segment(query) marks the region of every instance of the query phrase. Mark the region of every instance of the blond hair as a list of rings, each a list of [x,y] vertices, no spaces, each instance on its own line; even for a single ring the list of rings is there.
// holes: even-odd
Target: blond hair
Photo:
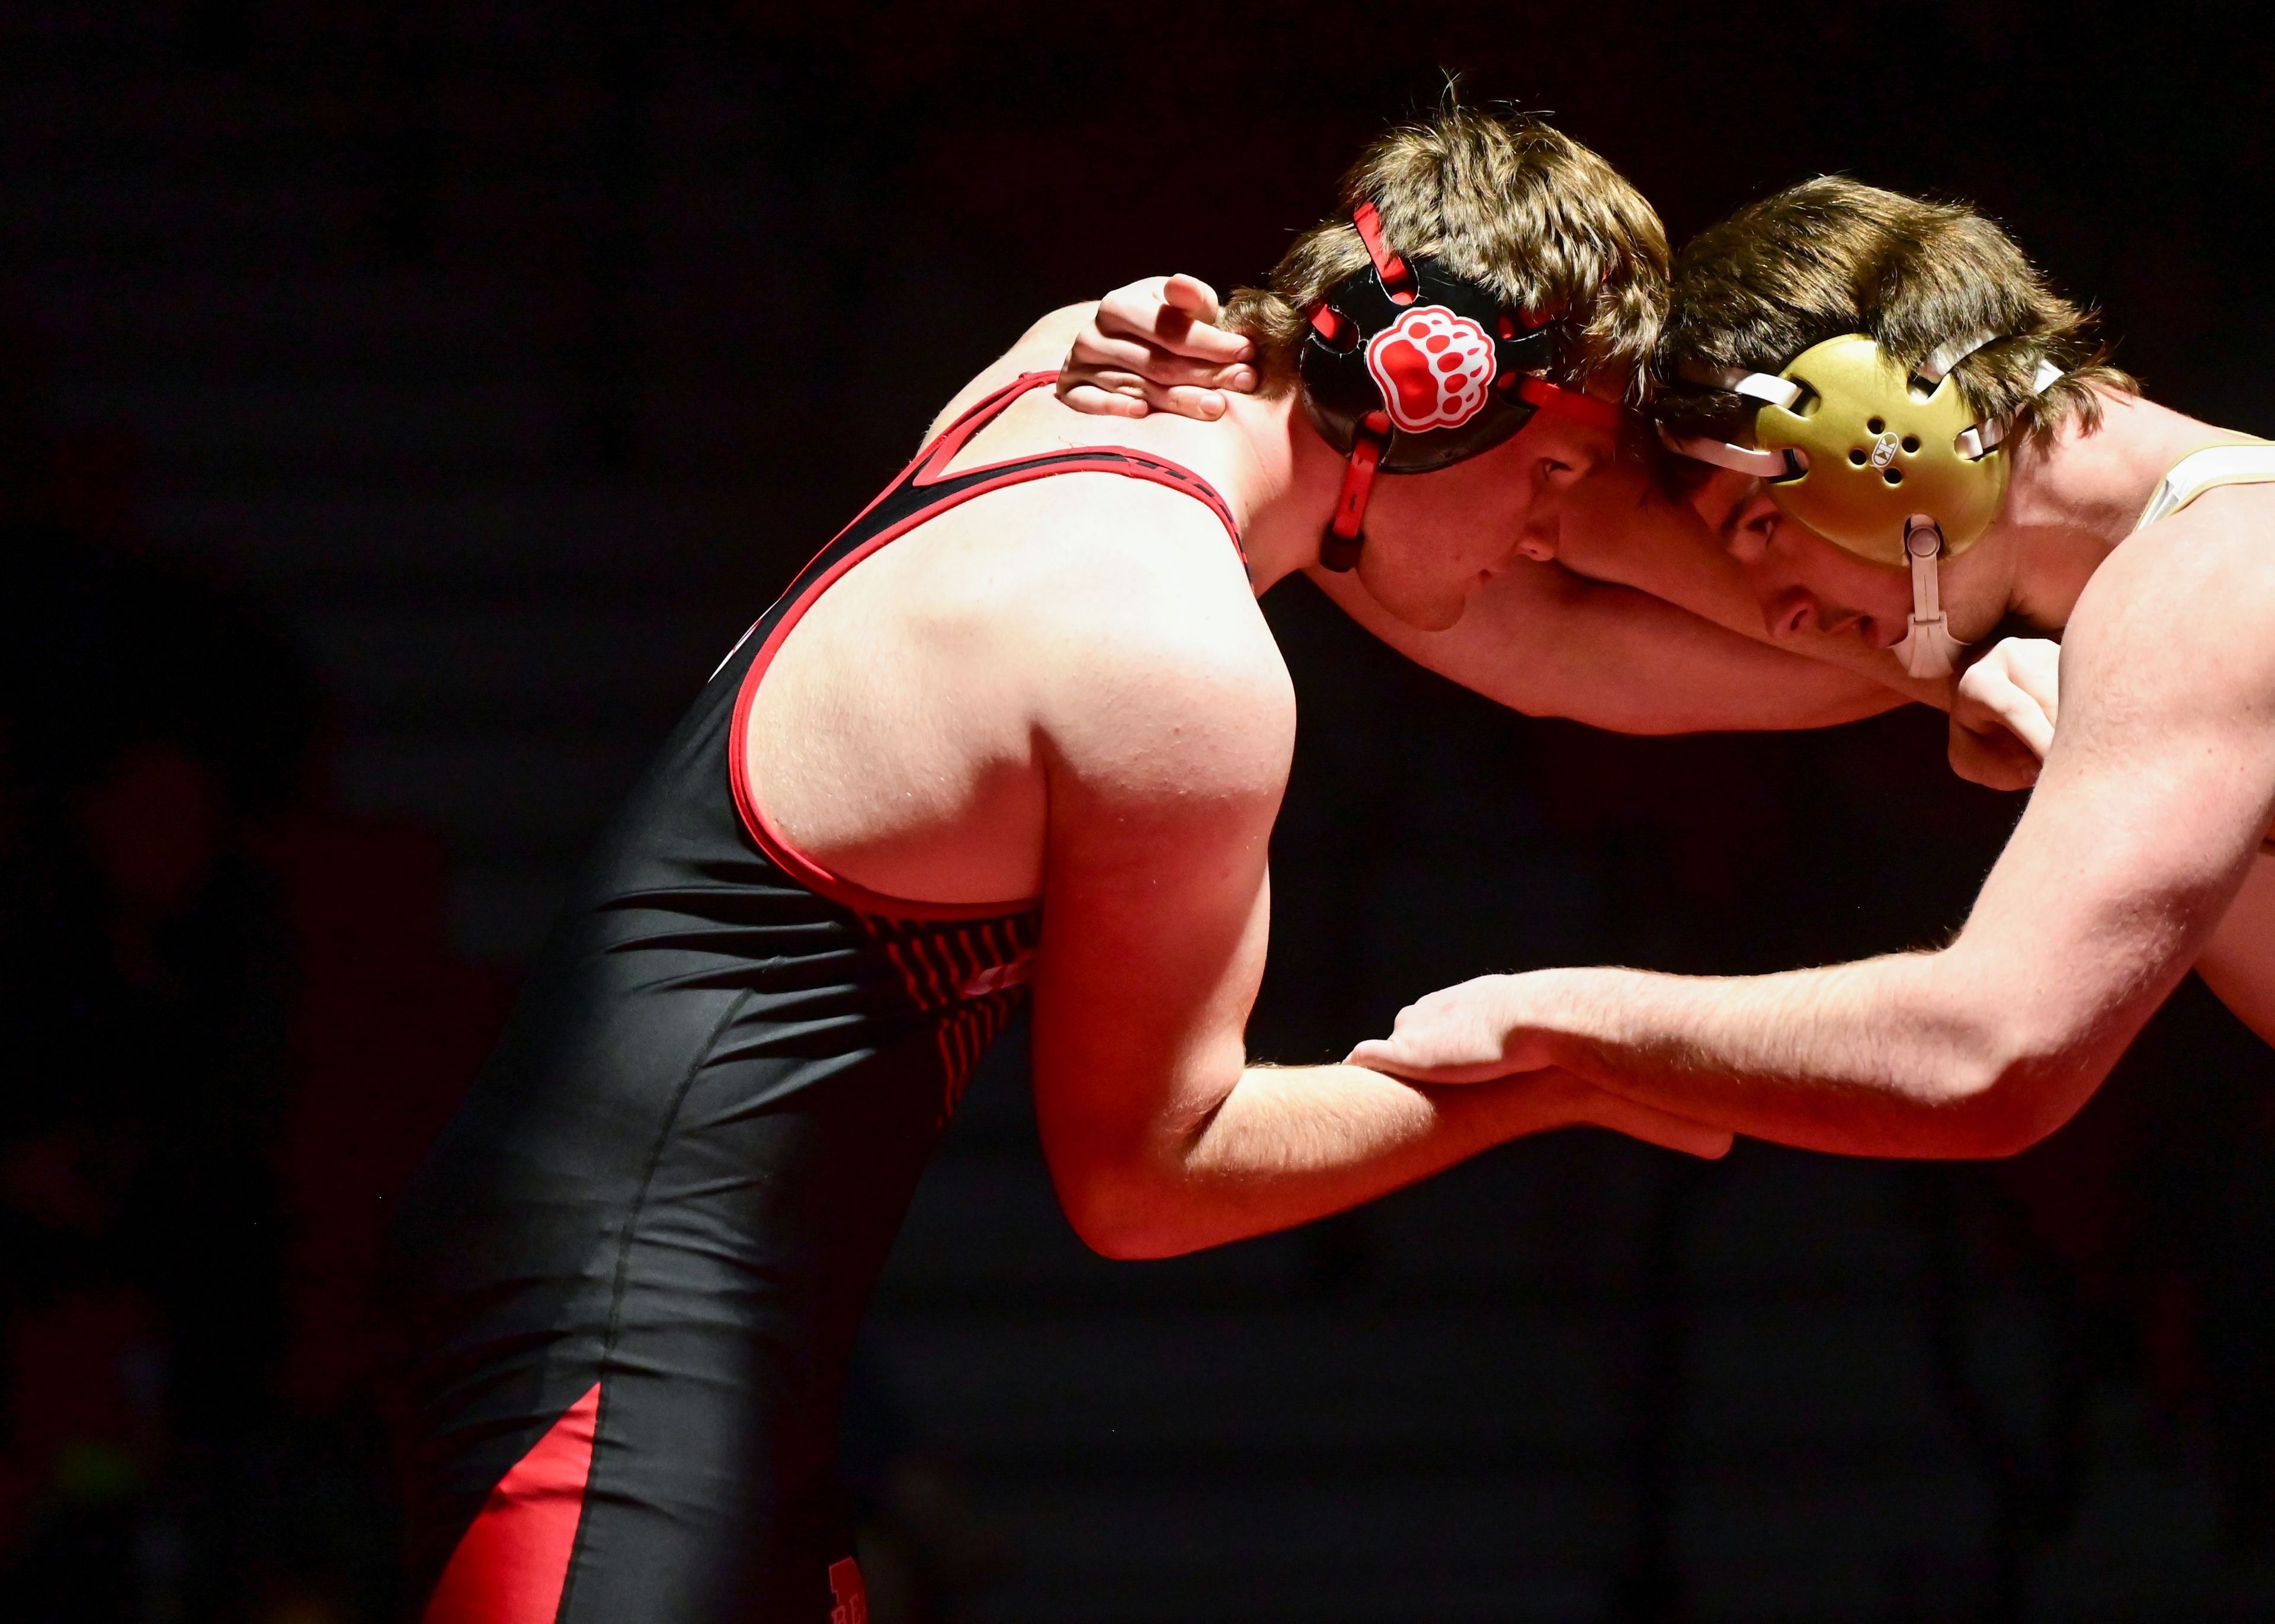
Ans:
[[[1647,201],[1600,156],[1532,115],[1490,113],[1462,106],[1450,86],[1433,116],[1387,132],[1372,142],[1341,181],[1343,213],[1298,235],[1262,286],[1236,289],[1228,305],[1226,322],[1257,343],[1268,393],[1291,384],[1310,315],[1336,283],[1370,262],[1349,213],[1370,200],[1379,212],[1386,240],[1401,255],[1433,257],[1555,335],[1549,380],[1576,387],[1607,372],[1624,375],[1639,392],[1667,307],[1669,253],[1663,226]]]

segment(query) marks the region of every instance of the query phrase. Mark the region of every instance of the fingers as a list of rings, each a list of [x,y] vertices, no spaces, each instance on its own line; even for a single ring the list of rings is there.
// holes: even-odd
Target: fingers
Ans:
[[[1077,410],[1091,414],[1135,419],[1148,415],[1151,408],[1143,393],[1127,394],[1095,384],[1077,381],[1062,374],[1059,386],[1060,398]]]
[[[1181,386],[1161,389],[1157,386],[1148,386],[1147,398],[1159,408],[1178,415],[1202,420],[1213,420],[1222,416],[1228,405],[1224,394],[1214,389]]]
[[[1085,413],[1140,419],[1157,410],[1207,422],[1221,417],[1227,406],[1224,396],[1219,391],[1186,386],[1165,388],[1136,375],[1118,371],[1077,372],[1070,368],[1062,372],[1056,391],[1064,403]]]
[[[1207,283],[1190,275],[1180,273],[1169,276],[1162,287],[1162,297],[1168,305],[1190,319],[1201,323],[1214,324],[1219,319],[1221,311],[1215,291]]]
[[[2035,759],[2042,759],[2052,745],[2054,728],[2038,702],[1999,673],[1970,683],[1963,679],[1951,713],[1954,725],[1970,733],[1990,737],[2004,732],[2028,750]]]
[[[1141,340],[1117,336],[1092,328],[1078,336],[1069,353],[1069,366],[1083,370],[1115,370],[1162,386],[1191,385],[1212,389],[1252,389],[1256,382],[1254,367],[1243,362],[1228,364],[1187,357]]]
[[[2058,692],[2058,649],[2050,659],[2044,652],[2054,647],[2037,639],[2007,639],[1963,673],[1955,687],[1952,709],[1954,765],[1960,767],[1961,753],[1976,753],[1960,737],[1962,731],[1986,741],[1994,756],[2007,753],[1997,736],[2004,733],[2041,760],[2052,747],[2054,733],[2053,702]],[[2038,649],[2025,645],[2041,643]]]
[[[2060,646],[2047,639],[2013,638],[2003,639],[1960,676],[1955,697],[1974,701],[1990,709],[2042,755],[2050,745],[2058,717]]]
[[[1546,1064],[1520,1002],[1510,1001],[1527,979],[1522,977],[1485,976],[1431,993],[1398,1012],[1391,1037],[1360,1043],[1346,1061],[1413,1080],[1441,1084],[1477,1082],[1539,1069]]]
[[[1226,391],[1251,392],[1258,383],[1254,346],[1244,337],[1213,326],[1221,313],[1214,291],[1196,277],[1148,278],[1116,290],[1101,301],[1092,323],[1077,337],[1060,377],[1058,397],[1077,411],[1133,419],[1158,410],[1205,421],[1220,419],[1227,409]]]
[[[1110,337],[1134,339],[1176,355],[1221,366],[1256,360],[1255,346],[1243,336],[1213,325],[1221,316],[1213,291],[1196,278],[1180,276],[1166,278],[1149,278],[1114,291],[1100,301],[1094,321],[1097,330]]]
[[[2037,704],[2051,726],[2058,726],[2060,645],[2047,638],[2007,638],[1997,652],[2004,653],[2010,680]]]
[[[1982,728],[1970,727],[1954,710],[1949,730],[1948,759],[1954,770],[1961,778],[1997,790],[2021,790],[2033,786],[2041,766],[2038,755],[2002,725],[1994,722]]]
[[[1521,1069],[1500,1055],[1478,1054],[1463,1057],[1422,1052],[1415,1044],[1396,1035],[1389,1039],[1366,1040],[1355,1046],[1344,1061],[1413,1081],[1434,1084],[1465,1084],[1493,1080]]]
[[[1719,1159],[1731,1150],[1735,1138],[1729,1131],[1694,1122],[1613,1096],[1600,1095],[1603,1104],[1589,1113],[1589,1121],[1634,1138],[1705,1159]]]
[[[1597,1125],[1666,1148],[1709,1159],[1718,1159],[1730,1150],[1735,1137],[1726,1129],[1703,1123],[1601,1090],[1563,1069],[1552,1067],[1526,1076],[1526,1083],[1536,1084],[1556,1100],[1556,1110],[1570,1123]]]
[[[1228,361],[1178,353],[1145,336],[1126,336],[1132,302],[1145,306],[1139,315],[1158,324],[1164,309],[1158,288],[1138,300],[1136,294],[1149,284],[1132,284],[1101,304],[1098,316],[1076,339],[1058,381],[1058,397],[1078,411],[1134,419],[1157,410],[1206,421],[1221,418],[1227,408],[1224,389],[1250,390],[1257,384],[1256,368],[1245,361]],[[1197,282],[1193,301],[1213,306],[1213,294]],[[1164,319],[1173,325],[1185,322],[1182,315]],[[1111,307],[1116,299],[1123,302],[1118,317]]]

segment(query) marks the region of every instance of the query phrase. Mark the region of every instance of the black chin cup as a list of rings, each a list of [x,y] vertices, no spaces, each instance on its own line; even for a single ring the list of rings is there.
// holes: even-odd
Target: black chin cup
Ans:
[[[1321,563],[1331,570],[1355,566],[1364,543],[1360,527],[1374,475],[1428,472],[1487,451],[1511,438],[1529,422],[1537,407],[1516,393],[1526,379],[1545,371],[1553,360],[1548,329],[1531,327],[1479,285],[1445,270],[1433,258],[1392,262],[1399,274],[1387,285],[1380,269],[1372,264],[1337,282],[1311,316],[1299,366],[1305,411],[1324,440],[1350,461],[1335,515],[1322,544]],[[1434,306],[1476,324],[1493,341],[1493,374],[1478,410],[1456,425],[1417,430],[1401,427],[1394,421],[1384,390],[1369,365],[1369,344],[1409,313]]]

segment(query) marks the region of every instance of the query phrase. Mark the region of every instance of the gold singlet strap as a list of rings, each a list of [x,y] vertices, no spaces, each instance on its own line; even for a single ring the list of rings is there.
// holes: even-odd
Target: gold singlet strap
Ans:
[[[2135,528],[2143,529],[2184,509],[2204,491],[2226,485],[2275,483],[2275,443],[2256,442],[2216,445],[2191,453],[2174,465],[2157,487]]]

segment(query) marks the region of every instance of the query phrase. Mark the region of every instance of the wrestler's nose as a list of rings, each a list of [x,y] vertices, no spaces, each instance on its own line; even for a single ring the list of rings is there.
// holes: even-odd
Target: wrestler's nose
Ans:
[[[1819,607],[1812,593],[1803,587],[1795,586],[1780,592],[1769,601],[1765,610],[1766,629],[1772,640],[1788,640],[1798,635],[1819,619]]]
[[[1515,552],[1536,563],[1552,563],[1557,558],[1561,528],[1559,520],[1553,516],[1530,520],[1520,532]]]

